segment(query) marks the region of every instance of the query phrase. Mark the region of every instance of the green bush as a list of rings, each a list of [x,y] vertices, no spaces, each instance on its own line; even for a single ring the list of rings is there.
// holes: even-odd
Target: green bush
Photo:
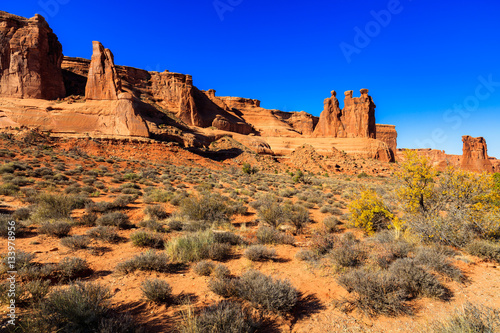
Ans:
[[[194,198],[187,198],[182,200],[180,208],[181,214],[195,221],[206,221],[210,223],[225,223],[229,222],[232,213],[224,203],[226,200],[219,195],[212,194],[206,194],[202,196]]]
[[[163,303],[167,303],[172,297],[172,289],[170,285],[166,281],[158,279],[149,279],[141,282],[141,290],[146,299],[152,302],[160,304]]]
[[[143,247],[147,247],[159,249],[163,247],[164,243],[163,237],[161,234],[153,233],[145,231],[136,231],[130,235],[130,240],[134,246]]]

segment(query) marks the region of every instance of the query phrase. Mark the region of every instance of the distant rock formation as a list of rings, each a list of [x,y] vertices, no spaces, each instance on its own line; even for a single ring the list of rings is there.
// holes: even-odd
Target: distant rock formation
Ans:
[[[114,57],[112,53],[109,49],[105,49],[101,43],[97,41],[93,41],[93,52],[90,65],[85,92],[86,99],[93,100],[118,100],[118,96],[121,91],[121,82],[116,72],[114,61]]]
[[[376,138],[386,143],[396,157],[397,147],[397,132],[394,125],[376,124]]]
[[[353,92],[349,91],[345,92],[344,107],[342,111],[342,122],[345,128],[345,137],[350,138],[358,138],[362,137],[369,138],[376,138],[375,111],[376,106],[373,102],[372,98],[368,94],[368,89],[360,89],[361,97],[353,98]]]
[[[320,116],[319,121],[313,133],[313,137],[345,137],[345,130],[344,125],[342,122],[342,111],[339,106],[339,102],[336,96],[336,91],[331,91],[331,97],[324,100],[324,109]]]
[[[485,139],[482,137],[478,137],[474,138],[469,136],[462,136],[463,146],[463,153],[461,161],[461,167],[466,170],[478,172],[494,172],[493,166],[487,154],[487,147]]]
[[[0,95],[7,97],[45,99],[57,99],[65,96],[65,89],[61,72],[62,52],[62,47],[56,36],[43,17],[37,14],[31,20],[0,11]]]
[[[320,116],[319,122],[313,134],[316,137],[358,138],[376,138],[375,113],[376,106],[371,98],[368,94],[368,89],[360,89],[361,97],[353,98],[353,91],[345,91],[344,108],[340,110],[338,101],[336,97],[336,92],[332,90],[332,96],[324,100],[324,109]]]

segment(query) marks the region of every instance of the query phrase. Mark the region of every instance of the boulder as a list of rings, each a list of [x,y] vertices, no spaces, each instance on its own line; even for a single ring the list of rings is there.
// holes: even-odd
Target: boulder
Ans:
[[[54,99],[65,97],[65,89],[61,70],[62,54],[62,47],[57,37],[42,16],[37,14],[31,19],[23,18],[0,11],[0,96],[19,98]]]
[[[478,137],[474,138],[469,136],[462,136],[463,146],[463,152],[461,162],[461,167],[466,170],[478,172],[494,172],[493,166],[487,154],[487,147],[485,139],[482,137]]]
[[[86,99],[93,100],[118,100],[118,96],[121,91],[121,82],[116,72],[114,61],[114,57],[112,53],[109,49],[105,49],[101,43],[97,41],[93,41],[93,52],[90,64],[85,92]]]

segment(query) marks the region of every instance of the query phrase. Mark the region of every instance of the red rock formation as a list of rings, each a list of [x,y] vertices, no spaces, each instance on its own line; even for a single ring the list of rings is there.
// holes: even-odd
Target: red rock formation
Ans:
[[[461,161],[461,167],[466,170],[478,172],[493,172],[493,166],[487,155],[487,147],[485,139],[481,137],[474,138],[469,136],[462,136],[463,146],[463,153]]]
[[[56,36],[43,17],[37,14],[31,20],[0,11],[0,95],[8,97],[21,98],[56,99],[65,96],[65,89],[61,72],[62,52],[62,47]]]
[[[101,43],[97,41],[93,41],[93,52],[90,65],[85,93],[86,99],[95,100],[118,100],[118,95],[121,91],[121,82],[116,72],[113,54],[109,49],[105,49]]]
[[[324,109],[320,116],[319,121],[314,131],[313,136],[316,137],[345,137],[345,131],[344,126],[341,119],[342,115],[342,111],[339,106],[339,102],[336,96],[336,91],[331,91],[332,96],[324,100]]]
[[[313,134],[314,130],[318,123],[319,118],[311,115],[303,111],[297,112],[272,111],[272,113],[279,119],[288,124],[298,133],[304,136],[310,136]]]
[[[439,150],[427,148],[421,149],[397,149],[397,161],[405,161],[404,151],[408,150],[416,152],[418,155],[423,156],[430,160],[432,166],[442,171],[451,166],[459,167],[460,165],[461,155],[456,155],[446,154],[444,150]]]
[[[345,136],[340,137],[355,138],[360,138],[364,137],[369,138],[376,138],[375,111],[376,106],[373,102],[372,98],[368,95],[368,89],[360,89],[361,97],[353,98],[353,92],[349,91],[345,92],[344,107],[342,111],[342,122],[345,128]]]
[[[397,150],[397,132],[395,128],[395,125],[390,125],[376,124],[376,138],[386,143],[391,150],[395,157]]]

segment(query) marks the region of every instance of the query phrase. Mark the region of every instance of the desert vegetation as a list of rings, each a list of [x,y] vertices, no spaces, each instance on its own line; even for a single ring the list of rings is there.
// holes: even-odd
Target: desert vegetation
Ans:
[[[280,169],[269,170],[254,160],[240,166],[231,161],[221,168],[129,159],[113,155],[100,156],[48,142],[46,146],[3,137],[4,153],[1,158],[1,198],[5,207],[0,218],[0,238],[8,240],[10,221],[14,221],[17,242],[16,265],[18,276],[19,327],[24,331],[99,332],[142,332],[146,330],[191,332],[246,332],[282,330],[303,331],[315,320],[327,330],[356,318],[359,331],[383,331],[386,326],[377,326],[378,317],[397,326],[398,319],[410,323],[418,317],[415,329],[432,332],[493,332],[499,328],[498,312],[491,296],[487,304],[465,302],[461,292],[472,286],[488,290],[481,278],[500,264],[500,175],[472,173],[453,168],[438,172],[425,158],[409,152],[387,177],[361,172],[357,175]],[[437,323],[424,304],[430,304],[450,316]],[[8,254],[3,251],[0,273],[6,279]],[[2,285],[1,305],[7,308],[6,285]],[[373,327],[363,326],[367,319],[375,323]],[[499,275],[491,277],[498,286]],[[460,311],[446,310],[458,306]],[[337,322],[328,322],[323,315]]]

